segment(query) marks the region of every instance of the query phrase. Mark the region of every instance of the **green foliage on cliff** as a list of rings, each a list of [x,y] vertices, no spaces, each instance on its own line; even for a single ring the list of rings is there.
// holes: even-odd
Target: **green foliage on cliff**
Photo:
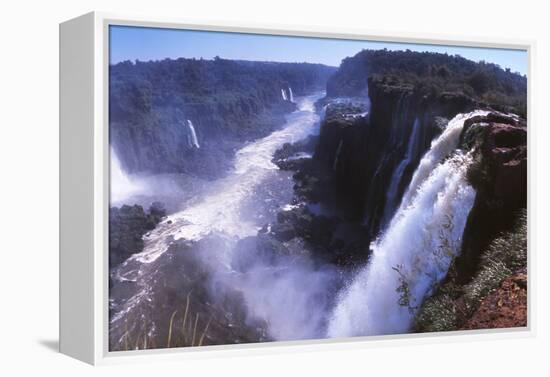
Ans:
[[[415,332],[426,332],[458,330],[475,311],[484,299],[506,279],[514,273],[527,267],[527,219],[526,212],[522,212],[519,216],[515,229],[495,239],[486,251],[482,254],[477,273],[470,282],[464,285],[456,284],[452,274],[433,296],[426,300],[415,318],[414,328]]]
[[[481,301],[490,291],[498,286],[503,280],[514,272],[526,267],[527,265],[527,222],[526,213],[521,213],[516,230],[508,233],[494,240],[487,251],[482,255],[480,265],[480,270],[473,280],[464,287],[464,297],[466,308],[469,312],[475,310]]]
[[[495,64],[483,62],[477,63],[456,55],[426,52],[375,50],[363,50],[353,57],[344,59],[338,71],[332,76],[327,85],[327,95],[331,97],[346,96],[358,96],[365,93],[369,76],[385,85],[418,91],[423,94],[440,95],[445,93],[462,94],[482,103],[495,107],[497,110],[512,111],[526,117],[527,78],[518,73],[514,73]]]

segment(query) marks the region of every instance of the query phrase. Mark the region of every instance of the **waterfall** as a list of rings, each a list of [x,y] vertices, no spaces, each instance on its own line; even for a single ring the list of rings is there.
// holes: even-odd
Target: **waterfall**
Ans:
[[[411,163],[418,151],[420,124],[419,119],[415,118],[413,125],[413,129],[408,143],[407,150],[403,159],[394,171],[392,175],[389,188],[386,197],[386,201],[381,225],[384,226],[388,223],[395,209],[400,185],[404,173],[406,169]]]
[[[333,165],[333,170],[336,170],[339,159],[339,158],[343,144],[343,140],[340,140],[336,151],[334,160]]]
[[[286,93],[284,89],[281,89],[282,99],[285,101],[287,101],[287,97]]]
[[[407,190],[403,196],[400,206],[400,210],[409,205],[419,186],[428,176],[439,162],[443,158],[456,149],[464,123],[468,119],[477,116],[483,116],[488,114],[488,111],[479,110],[466,114],[459,114],[451,120],[441,135],[433,141],[429,150],[421,160],[412,178]]]
[[[248,143],[235,153],[234,168],[223,178],[209,183],[209,190],[203,197],[165,219],[143,238],[145,244],[142,252],[132,256],[112,273],[114,283],[133,281],[136,289],[116,307],[110,319],[110,338],[117,344],[121,344],[129,330],[141,332],[145,327],[152,338],[168,326],[162,319],[153,319],[142,326],[141,320],[151,307],[160,312],[163,308],[154,306],[163,301],[166,281],[174,283],[173,287],[184,286],[191,288],[203,283],[211,300],[206,305],[215,307],[226,306],[227,292],[236,289],[243,302],[247,324],[260,320],[265,321],[268,339],[281,340],[315,338],[323,334],[332,297],[330,293],[339,277],[331,266],[318,266],[306,253],[296,258],[291,255],[279,255],[274,259],[261,253],[243,254],[235,246],[237,240],[256,235],[264,220],[257,221],[255,214],[263,205],[269,206],[268,201],[256,199],[260,187],[276,180],[278,191],[286,184],[290,194],[293,182],[272,163],[274,153],[285,144],[303,140],[318,129],[320,118],[313,104],[325,94],[320,93],[307,97],[297,98],[297,111],[287,115],[285,125],[264,138]],[[182,250],[200,266],[201,282],[192,282],[178,266]],[[244,262],[252,261],[245,274],[234,269]],[[242,320],[236,317],[230,321],[237,324]],[[227,311],[227,317],[233,316],[233,312]]]
[[[456,116],[448,125],[445,131],[432,143],[431,148],[421,160],[400,206],[386,230],[379,239],[371,244],[372,253],[368,265],[360,271],[340,294],[328,325],[327,336],[336,337],[390,334],[407,332],[416,313],[424,299],[445,276],[452,260],[460,251],[464,227],[475,198],[475,191],[468,183],[465,176],[472,159],[471,154],[456,150],[461,130],[465,120],[482,112]]]
[[[110,149],[110,199],[111,205],[123,204],[129,198],[138,194],[144,190],[144,184],[134,177],[127,174],[123,169],[117,155],[112,147]]]
[[[227,176],[212,184],[210,196],[177,213],[173,214],[152,231],[146,242],[143,252],[133,257],[144,263],[152,262],[166,251],[169,245],[173,240],[184,239],[196,241],[214,231],[234,237],[241,238],[257,234],[257,224],[247,221],[241,217],[241,206],[243,201],[252,196],[257,188],[267,176],[279,169],[272,163],[273,153],[285,143],[291,143],[305,138],[313,132],[318,121],[318,116],[314,111],[314,103],[321,95],[315,95],[299,99],[299,110],[288,117],[286,126],[264,138],[246,145],[236,152],[233,171]]]
[[[294,102],[294,99],[292,89],[291,87],[288,88],[289,96],[289,100],[290,102]]]
[[[193,148],[200,149],[200,144],[199,146],[198,140],[195,129],[192,122],[188,118],[187,122],[188,130],[189,132],[187,136],[188,141],[188,145]]]

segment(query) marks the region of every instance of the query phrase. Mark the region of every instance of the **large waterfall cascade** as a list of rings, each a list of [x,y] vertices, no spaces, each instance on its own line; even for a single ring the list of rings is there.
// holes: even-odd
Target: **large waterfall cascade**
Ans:
[[[384,233],[371,244],[372,254],[367,266],[360,271],[340,294],[328,325],[327,336],[336,337],[391,334],[407,332],[417,311],[426,296],[431,294],[433,287],[445,277],[452,260],[460,251],[464,227],[475,198],[475,191],[468,183],[465,176],[472,159],[470,152],[461,152],[457,147],[461,131],[466,119],[487,112],[477,111],[467,114],[461,114],[452,119],[443,133],[433,142],[429,151],[425,154],[416,170],[398,209]]]

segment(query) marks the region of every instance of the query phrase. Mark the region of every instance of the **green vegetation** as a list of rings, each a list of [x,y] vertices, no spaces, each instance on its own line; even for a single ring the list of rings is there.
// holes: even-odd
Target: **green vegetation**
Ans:
[[[470,282],[464,285],[456,284],[452,270],[447,280],[432,297],[425,301],[415,320],[414,330],[418,332],[450,331],[460,329],[465,322],[475,311],[484,299],[507,278],[516,272],[527,267],[527,221],[526,212],[524,211],[519,215],[517,224],[514,230],[496,238],[482,255],[477,273]]]
[[[313,90],[323,89],[329,75],[336,69],[318,64],[253,62],[228,60],[217,58],[213,60],[180,59],[144,62],[122,62],[110,67],[110,117],[115,121],[135,117],[159,108],[176,106],[184,111],[196,108],[206,108],[211,107],[223,111],[231,110],[233,106],[242,106],[243,113],[254,113],[281,97],[281,88],[291,87],[296,95],[301,95]]]
[[[283,115],[295,109],[295,105],[282,99],[281,90],[291,88],[296,96],[324,89],[329,76],[334,72],[335,68],[317,64],[233,61],[224,59],[202,60],[181,58],[146,62],[123,62],[110,66],[109,99],[110,139],[125,169],[130,172],[167,172],[190,173],[199,175],[223,173],[226,162],[234,147],[231,141],[249,140],[264,136],[284,122]],[[202,149],[196,149],[188,144],[187,118],[193,122]]]
[[[358,96],[365,93],[367,86],[368,79],[371,78],[384,85],[416,91],[423,95],[440,96],[438,95],[460,94],[503,111],[512,111],[526,118],[527,77],[514,73],[495,64],[483,62],[477,63],[455,55],[426,52],[375,50],[364,50],[354,56],[344,59],[338,71],[332,76],[327,85],[327,95],[331,97],[346,96]]]

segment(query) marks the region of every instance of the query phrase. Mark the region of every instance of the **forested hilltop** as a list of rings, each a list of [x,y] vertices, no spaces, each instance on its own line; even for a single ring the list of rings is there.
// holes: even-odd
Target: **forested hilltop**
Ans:
[[[490,106],[500,111],[513,112],[526,118],[526,110],[527,78],[495,64],[483,62],[477,63],[457,55],[452,55],[428,52],[398,51],[385,50],[364,50],[352,57],[345,58],[337,72],[332,76],[327,85],[327,97],[352,96],[360,96],[366,92],[369,78],[374,81],[390,87],[398,87],[417,92],[422,95],[434,98],[444,94],[449,95],[462,95],[476,102]]]
[[[292,99],[293,95],[300,95],[325,88],[328,77],[334,72],[335,68],[318,64],[235,61],[216,58],[212,60],[180,58],[146,62],[123,62],[110,66],[110,133],[111,142],[124,168],[130,172],[168,172],[189,173],[209,177],[217,176],[227,168],[226,164],[230,162],[235,143],[264,136],[283,123],[283,115],[295,109]]]

